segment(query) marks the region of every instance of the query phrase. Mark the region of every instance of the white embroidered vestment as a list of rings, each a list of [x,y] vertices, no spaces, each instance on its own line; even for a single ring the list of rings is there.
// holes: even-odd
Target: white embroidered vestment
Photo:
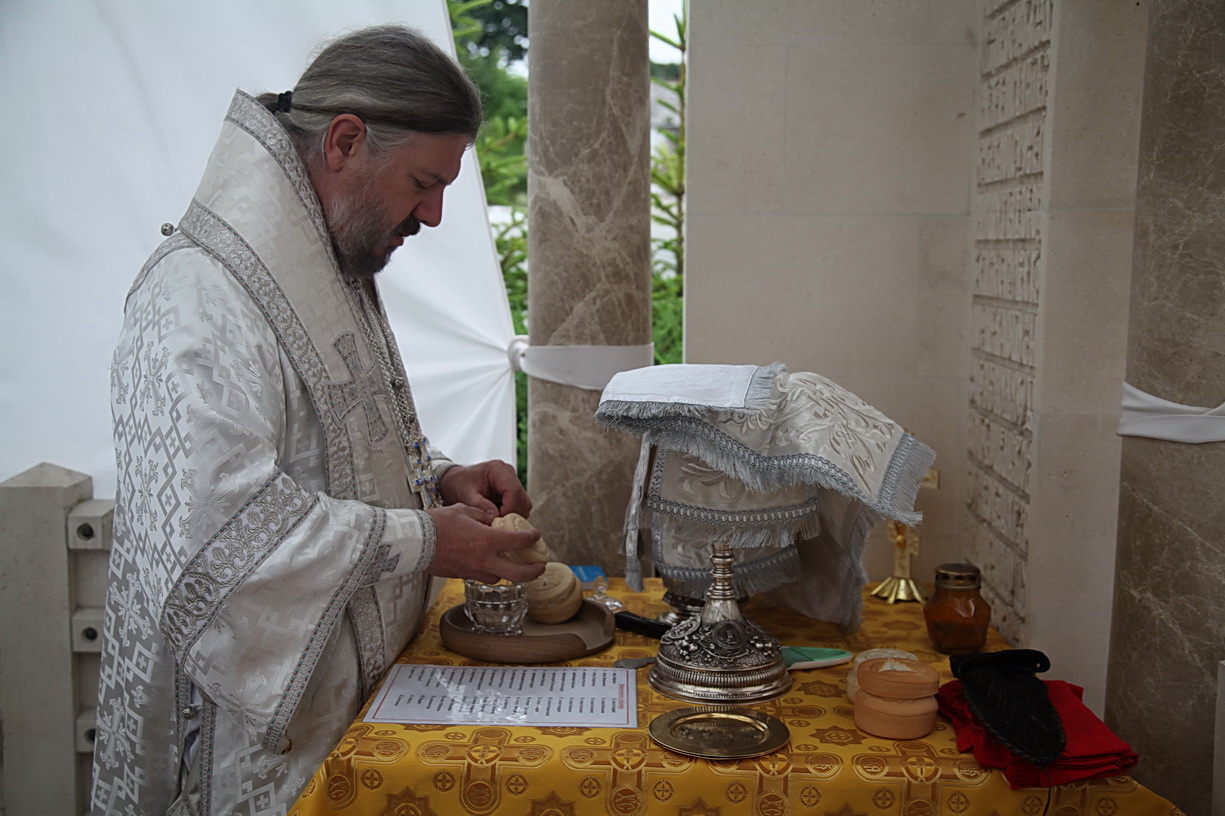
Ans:
[[[264,108],[240,91],[235,97],[200,187],[176,233],[153,254],[132,288],[111,374],[118,485],[101,673],[93,805],[98,813],[283,814],[350,723],[365,697],[421,623],[435,530],[421,503],[449,462],[427,454],[398,352],[372,286],[349,283],[338,273],[322,211],[303,164],[284,131]]]

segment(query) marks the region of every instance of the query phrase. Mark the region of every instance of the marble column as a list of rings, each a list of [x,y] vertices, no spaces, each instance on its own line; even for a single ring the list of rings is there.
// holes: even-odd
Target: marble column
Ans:
[[[1212,790],[1213,724],[1217,665],[1225,656],[1225,509],[1225,442],[1186,444],[1125,437],[1122,450],[1118,555],[1105,719],[1142,757],[1134,776],[1190,814],[1208,814]],[[1162,0],[1151,5],[1143,99],[1127,366],[1127,382],[1150,394],[1181,404],[1209,407],[1225,402],[1225,148],[1225,6],[1218,0]]]
[[[605,0],[601,2],[533,0],[529,20],[529,338],[532,345],[639,345],[651,342],[649,79],[647,0]],[[611,575],[624,573],[620,544],[638,445],[628,434],[603,430],[592,419],[601,393],[532,379],[529,384],[528,484],[535,503],[532,518],[558,559],[574,564],[597,564]]]

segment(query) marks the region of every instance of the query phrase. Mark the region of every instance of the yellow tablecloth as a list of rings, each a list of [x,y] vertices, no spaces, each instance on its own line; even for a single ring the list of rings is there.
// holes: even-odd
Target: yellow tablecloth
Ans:
[[[319,816],[323,814],[432,816],[507,814],[511,816],[656,816],[700,816],[821,814],[980,815],[1049,813],[1053,816],[1154,816],[1182,812],[1126,775],[1058,786],[1047,788],[1012,790],[1000,771],[982,769],[970,754],[957,752],[954,728],[941,717],[933,733],[919,741],[891,741],[857,731],[844,689],[849,665],[794,672],[794,688],[783,698],[754,706],[784,721],[792,739],[781,751],[749,759],[712,761],[683,756],[656,745],[647,734],[650,721],[664,712],[692,705],[657,693],[646,684],[647,668],[638,671],[639,728],[633,729],[370,724],[357,720],[307,785],[289,816]],[[889,603],[867,595],[861,630],[852,634],[775,607],[766,597],[756,597],[744,612],[787,644],[835,647],[855,652],[876,647],[904,648],[940,669],[943,682],[950,679],[948,659],[934,650],[927,636],[919,603]],[[481,665],[442,647],[437,628],[438,616],[462,600],[462,583],[452,580],[437,600],[424,633],[402,654],[398,662],[443,665]],[[569,665],[607,667],[620,658],[653,656],[658,641],[618,630],[616,643],[599,654],[571,661]],[[644,593],[629,592],[621,580],[613,580],[610,592],[639,614],[654,616],[665,610],[659,579],[648,579]],[[1010,648],[993,629],[987,650]]]

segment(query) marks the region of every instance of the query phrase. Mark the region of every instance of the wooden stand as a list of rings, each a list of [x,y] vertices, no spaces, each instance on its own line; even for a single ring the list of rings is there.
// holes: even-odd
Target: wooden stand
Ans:
[[[444,646],[461,655],[491,663],[525,664],[548,663],[568,660],[594,653],[608,647],[614,641],[615,621],[613,614],[600,604],[585,598],[578,614],[562,624],[544,625],[528,619],[524,621],[521,635],[513,636],[494,635],[475,631],[461,604],[456,605],[443,614],[439,624],[439,633]]]

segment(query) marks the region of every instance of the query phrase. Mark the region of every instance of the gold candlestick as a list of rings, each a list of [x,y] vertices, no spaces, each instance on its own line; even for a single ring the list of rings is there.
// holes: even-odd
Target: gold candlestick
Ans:
[[[890,527],[895,545],[895,550],[893,574],[878,585],[870,594],[884,599],[889,603],[900,601],[914,601],[921,602],[925,600],[921,591],[911,576],[911,567],[912,559],[919,554],[919,535],[916,531],[895,521],[890,521]]]

